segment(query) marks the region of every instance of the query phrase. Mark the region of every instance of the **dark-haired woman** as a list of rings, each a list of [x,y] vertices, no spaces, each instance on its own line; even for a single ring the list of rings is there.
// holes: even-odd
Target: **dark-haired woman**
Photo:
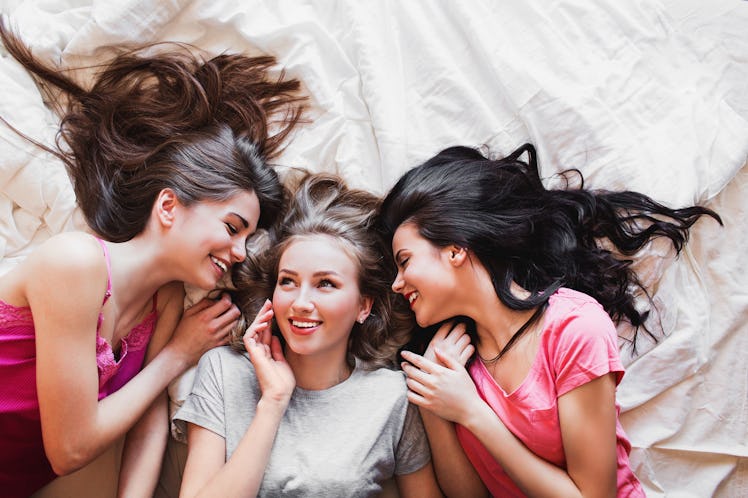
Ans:
[[[121,496],[152,496],[168,432],[165,386],[210,348],[225,343],[240,313],[228,297],[203,301],[183,313],[184,283],[211,290],[236,263],[245,259],[245,240],[259,227],[268,227],[283,204],[283,191],[276,174],[265,162],[297,121],[302,108],[298,81],[273,79],[266,73],[274,59],[224,55],[204,62],[179,46],[159,53],[130,52],[119,55],[103,68],[88,89],[59,69],[40,62],[11,31],[0,22],[0,35],[7,51],[47,87],[55,87],[62,95],[46,95],[62,109],[59,148],[45,147],[67,165],[80,207],[93,234],[71,232],[53,236],[0,281],[0,488],[6,497],[26,497],[59,475],[68,474],[86,465],[127,432],[119,483]],[[267,122],[277,114],[281,132],[269,137]]]
[[[594,191],[583,189],[547,190],[540,180],[533,146],[525,145],[504,159],[490,160],[474,149],[454,146],[406,173],[387,195],[382,207],[383,224],[391,239],[398,274],[391,288],[408,300],[420,327],[443,323],[422,355],[403,351],[411,401],[420,406],[432,449],[438,479],[447,496],[641,496],[645,495],[627,460],[630,445],[618,419],[615,390],[624,372],[619,356],[615,322],[626,320],[641,328],[647,315],[636,308],[635,299],[643,289],[625,257],[632,255],[655,237],[667,237],[678,252],[687,241],[689,228],[704,214],[721,221],[715,213],[699,206],[672,210],[639,193]],[[470,334],[463,323],[453,327],[450,319],[466,316]]]

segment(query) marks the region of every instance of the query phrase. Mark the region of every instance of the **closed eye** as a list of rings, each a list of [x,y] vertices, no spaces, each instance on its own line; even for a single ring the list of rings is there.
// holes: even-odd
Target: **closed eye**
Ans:
[[[283,276],[278,279],[277,285],[282,286],[293,285],[294,283],[292,279],[288,277]]]
[[[225,225],[227,229],[228,232],[232,235],[234,235],[238,233],[238,229],[232,224],[227,222]]]
[[[407,264],[408,263],[410,258],[404,258],[398,263],[401,268],[405,268]]]

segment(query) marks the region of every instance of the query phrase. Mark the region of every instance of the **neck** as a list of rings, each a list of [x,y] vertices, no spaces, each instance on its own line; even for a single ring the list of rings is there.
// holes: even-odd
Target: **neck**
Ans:
[[[155,247],[150,247],[148,240],[140,237],[136,237],[129,241],[121,243],[107,243],[109,251],[111,264],[111,273],[112,295],[118,307],[123,310],[134,308],[142,308],[144,302],[149,301],[154,293],[161,287],[172,280],[168,274],[168,265],[164,264],[161,252]]]
[[[477,348],[480,355],[484,358],[493,358],[501,351],[515,333],[532,315],[533,310],[521,311],[512,310],[502,303],[499,299],[494,288],[489,273],[481,266],[476,266],[471,281],[460,287],[465,290],[462,294],[462,300],[465,304],[463,315],[474,320],[479,341]],[[512,291],[518,296],[522,296],[526,291],[513,283]]]
[[[348,362],[347,351],[342,355],[338,355],[334,358],[329,355],[307,355],[297,354],[287,347],[286,352],[286,358],[294,374],[297,386],[306,390],[321,390],[328,389],[343,382],[349,378],[353,370],[353,365]]]

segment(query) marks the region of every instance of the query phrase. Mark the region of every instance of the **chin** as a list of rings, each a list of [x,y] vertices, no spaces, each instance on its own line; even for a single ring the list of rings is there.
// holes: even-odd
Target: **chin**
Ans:
[[[421,317],[417,314],[415,315],[416,323],[417,323],[419,327],[424,328],[428,327],[433,324],[438,322],[435,322],[431,320],[426,319],[425,317]]]

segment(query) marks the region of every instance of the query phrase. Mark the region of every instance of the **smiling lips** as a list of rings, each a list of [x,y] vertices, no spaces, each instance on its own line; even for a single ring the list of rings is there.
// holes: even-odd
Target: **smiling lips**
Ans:
[[[213,263],[224,273],[228,270],[228,264],[225,262],[211,255],[210,258]]]
[[[413,305],[416,300],[419,296],[419,293],[416,291],[414,291],[409,293],[404,296],[408,301],[411,308],[413,308]]]
[[[289,319],[289,324],[290,322],[292,332],[298,335],[309,335],[316,331],[322,323],[321,321],[305,320]]]

